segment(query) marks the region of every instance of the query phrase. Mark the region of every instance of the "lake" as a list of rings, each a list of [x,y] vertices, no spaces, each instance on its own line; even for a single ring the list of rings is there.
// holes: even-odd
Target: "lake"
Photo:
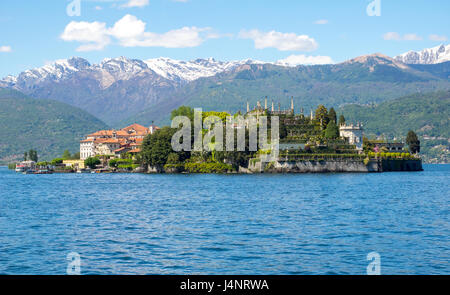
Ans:
[[[66,274],[68,252],[77,252],[81,256],[81,274],[366,274],[368,252],[377,252],[381,256],[381,274],[450,274],[450,250],[449,203],[450,165],[424,165],[424,172],[400,172],[365,174],[215,175],[74,174],[28,175],[18,174],[0,166],[0,274]]]

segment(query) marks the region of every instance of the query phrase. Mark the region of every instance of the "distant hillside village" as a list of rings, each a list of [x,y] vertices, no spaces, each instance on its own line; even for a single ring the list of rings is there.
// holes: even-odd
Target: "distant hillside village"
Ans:
[[[236,113],[234,117],[240,115],[247,124],[242,126],[233,125],[234,136],[239,128],[245,129],[246,150],[221,151],[214,148],[200,151],[173,151],[172,138],[179,128],[164,127],[160,128],[154,125],[145,127],[136,123],[119,130],[102,130],[87,135],[80,142],[79,159],[56,159],[50,163],[46,162],[34,164],[30,161],[24,162],[17,166],[18,171],[39,169],[45,172],[59,170],[65,172],[127,172],[206,173],[264,173],[319,172],[372,172],[395,171],[418,171],[423,169],[418,154],[420,150],[420,142],[414,132],[410,131],[406,136],[407,150],[404,142],[388,142],[384,140],[370,139],[364,137],[364,130],[361,122],[347,123],[343,114],[338,118],[334,109],[321,105],[306,115],[302,107],[296,114],[293,97],[289,108],[283,110],[279,103],[276,109],[273,100],[269,109],[267,96],[263,107],[259,100],[252,109],[247,101],[246,114]],[[249,130],[248,123],[251,118],[258,120],[262,116],[268,117],[269,122],[276,115],[279,120],[279,139],[277,143],[278,151],[277,158],[267,161],[263,158],[274,149],[274,142],[270,143],[270,150],[263,150],[259,145],[257,150],[252,151],[248,149],[249,139]],[[182,106],[172,112],[172,119],[177,116],[186,116],[194,127],[194,111],[191,107]],[[227,121],[231,118],[229,112],[202,112],[203,120],[212,115],[220,119],[224,129]],[[209,130],[202,129],[204,137]],[[269,123],[266,131],[271,132]],[[33,166],[24,170],[23,166]]]

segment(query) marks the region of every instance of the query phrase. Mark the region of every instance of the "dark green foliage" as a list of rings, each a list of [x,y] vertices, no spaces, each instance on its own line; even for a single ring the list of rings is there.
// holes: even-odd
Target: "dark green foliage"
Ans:
[[[112,168],[116,168],[128,170],[132,170],[139,166],[138,164],[134,163],[135,162],[131,159],[111,159],[109,162],[109,166]]]
[[[330,121],[334,121],[332,122],[337,123],[337,116],[335,111],[333,107],[331,107],[328,113],[328,120]]]
[[[146,136],[143,142],[141,156],[142,154],[142,160],[144,164],[159,167],[163,167],[167,162],[169,154],[173,152],[171,145],[171,139],[176,130],[169,127],[164,127],[152,134]]]
[[[36,151],[32,149],[30,149],[28,153],[28,158],[27,156],[28,160],[30,160],[36,162],[38,161],[38,156],[37,151]]]
[[[328,124],[326,129],[325,130],[325,135],[324,133],[325,138],[330,139],[335,139],[339,137],[339,129],[335,122],[336,121],[330,121]]]
[[[328,112],[325,106],[323,105],[319,105],[315,112],[315,121],[316,119],[319,123],[320,122],[322,129],[325,129],[328,124],[329,120],[328,116]]]
[[[55,165],[63,163],[63,160],[65,159],[60,158],[56,158],[51,161],[51,165]]]
[[[287,137],[287,129],[285,124],[284,123],[280,123],[280,129],[279,133],[280,139],[283,139]]]
[[[345,119],[344,115],[341,114],[339,118],[339,125],[341,125],[345,124]]]
[[[63,154],[62,157],[65,161],[66,160],[71,159],[71,152],[70,154],[69,150],[66,149]]]
[[[171,119],[175,118],[177,116],[185,116],[189,118],[192,122],[194,119],[194,110],[191,108],[187,106],[181,106],[171,112]]]
[[[421,152],[420,151],[420,141],[414,131],[410,130],[407,135],[406,138],[406,143],[409,147],[409,150],[412,154]]]
[[[234,169],[231,165],[222,163],[186,163],[185,166],[185,171],[189,172],[190,173],[223,173],[230,172]]]
[[[176,153],[170,153],[168,156],[167,163],[170,164],[175,164],[180,163],[180,158],[178,154]]]
[[[84,162],[85,166],[86,166],[92,169],[95,169],[97,165],[101,164],[101,162],[99,158],[95,157],[90,157],[86,159],[85,160]]]
[[[35,149],[39,152],[39,157],[44,160],[49,160],[62,153],[65,149],[72,150],[79,150],[79,141],[85,135],[95,131],[108,128],[105,124],[86,112],[66,104],[50,100],[36,99],[29,98],[19,92],[15,92],[7,89],[0,89],[0,163],[4,163],[21,160],[22,158],[21,154],[22,150]]]

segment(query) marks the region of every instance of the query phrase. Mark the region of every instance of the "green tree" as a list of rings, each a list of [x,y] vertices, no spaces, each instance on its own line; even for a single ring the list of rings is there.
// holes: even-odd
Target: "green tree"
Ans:
[[[330,121],[327,126],[325,130],[325,138],[331,139],[335,139],[339,137],[339,129],[335,123],[334,121]]]
[[[174,117],[179,116],[185,116],[189,118],[192,122],[194,119],[194,111],[191,107],[185,106],[180,106],[180,107],[176,109],[171,112],[171,119],[172,121]]]
[[[415,153],[419,153],[420,151],[420,140],[419,140],[417,135],[414,131],[410,130],[409,130],[408,134],[407,132],[406,143],[409,147],[409,149],[410,153],[414,154]]]
[[[86,166],[92,169],[95,169],[97,165],[99,165],[101,162],[99,158],[95,157],[90,157],[86,159],[85,160],[84,162],[85,166]]]
[[[344,115],[341,114],[339,118],[339,125],[341,125],[345,124],[345,119]]]
[[[24,152],[24,155],[23,160],[26,161],[27,161],[28,157],[28,153],[26,152]]]
[[[157,167],[163,167],[167,162],[169,154],[173,152],[171,144],[171,139],[176,130],[166,126],[158,130],[152,134],[147,135],[144,140],[142,146],[142,152],[141,152],[143,164],[146,164]]]
[[[180,162],[179,155],[176,153],[171,153],[168,155],[167,164],[176,164]]]
[[[283,139],[287,137],[288,133],[287,134],[287,129],[284,123],[285,122],[280,122],[280,129],[279,133],[280,139]]]
[[[337,123],[337,116],[335,111],[333,107],[331,107],[328,113],[328,117],[329,121],[334,121],[332,122]]]
[[[37,151],[36,151],[32,149],[30,149],[28,153],[28,159],[32,161],[37,162],[38,160],[38,156]]]
[[[321,105],[319,105],[315,112],[315,119],[321,123],[321,124],[322,129],[325,129],[328,124],[329,119],[328,118],[328,111],[325,106]]]
[[[66,149],[63,153],[62,158],[65,160],[71,159],[71,155],[70,151]]]
[[[61,158],[56,158],[51,161],[51,165],[55,166],[55,165],[63,163],[63,159]]]
[[[203,112],[203,119],[204,119],[210,116],[216,116],[220,118],[225,124],[226,120],[226,118],[231,115],[230,114],[226,112],[222,112],[211,111],[207,112]]]

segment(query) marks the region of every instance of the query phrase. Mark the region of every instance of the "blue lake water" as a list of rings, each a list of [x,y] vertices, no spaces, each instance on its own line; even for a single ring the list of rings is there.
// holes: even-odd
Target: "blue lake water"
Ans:
[[[381,255],[381,274],[450,274],[450,244],[449,203],[450,165],[424,165],[425,171],[372,174],[227,175],[154,175],[132,174],[74,174],[28,175],[17,174],[0,166],[0,274],[65,274],[67,266],[66,256],[70,251],[81,254],[81,274],[366,274],[367,254],[374,251]]]

